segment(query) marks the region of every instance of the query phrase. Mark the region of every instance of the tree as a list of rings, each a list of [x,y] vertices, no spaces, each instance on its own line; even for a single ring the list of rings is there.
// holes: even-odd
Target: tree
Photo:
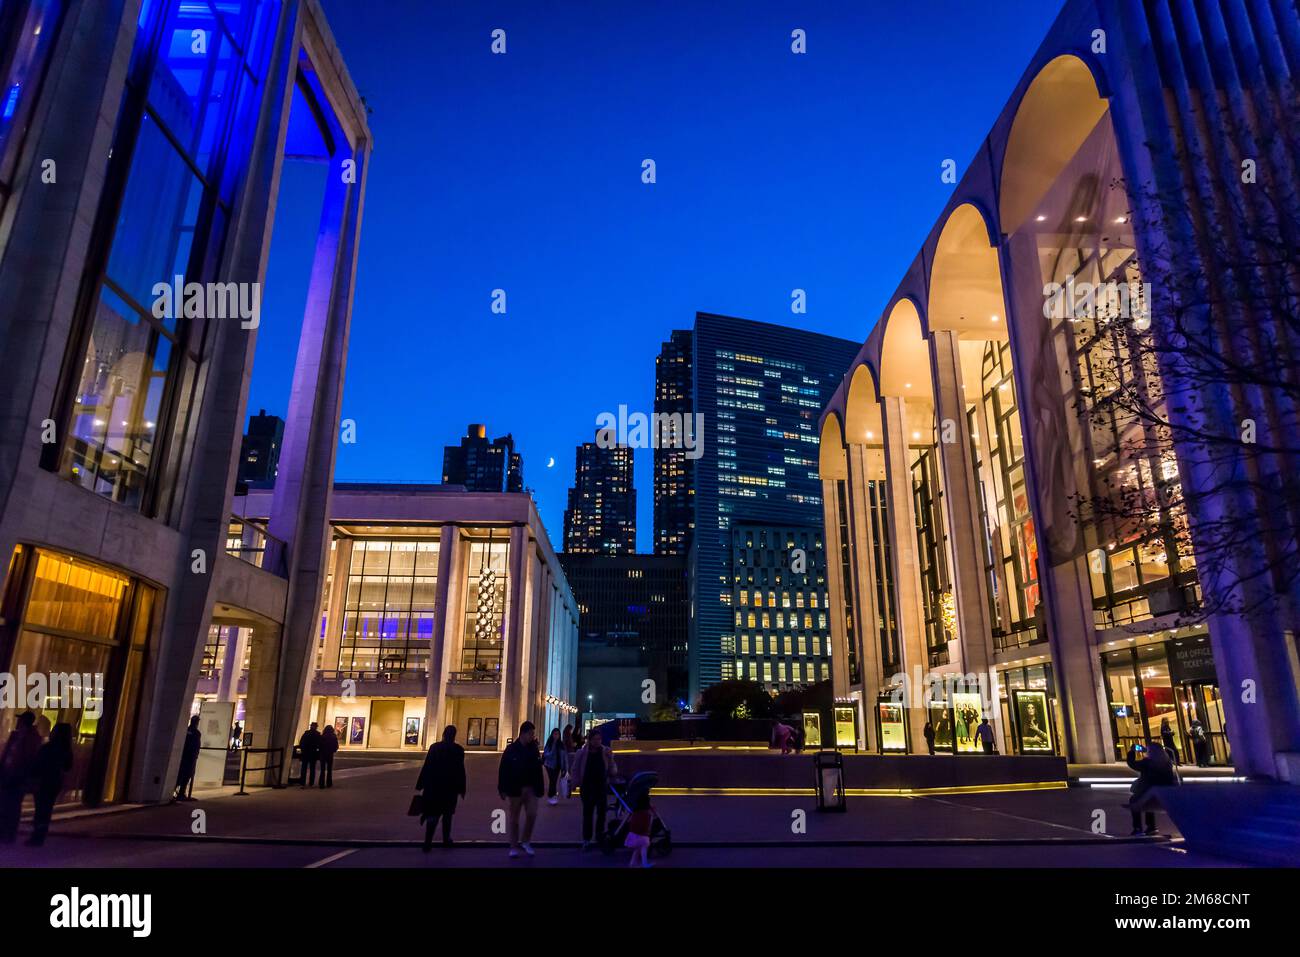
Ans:
[[[1300,590],[1300,217],[1300,205],[1285,171],[1273,177],[1264,158],[1246,177],[1229,151],[1226,159],[1182,155],[1166,168],[1165,185],[1141,188],[1132,199],[1140,246],[1101,277],[1133,294],[1106,294],[1078,303],[1070,320],[1076,362],[1085,361],[1090,376],[1076,403],[1086,437],[1114,436],[1094,458],[1090,487],[1077,495],[1077,516],[1090,532],[1093,575],[1113,573],[1111,553],[1133,543],[1158,578],[1160,564],[1167,561],[1169,605],[1153,603],[1152,612],[1175,611],[1177,625],[1198,624],[1215,615],[1244,616],[1255,628],[1295,628]],[[1229,140],[1243,149],[1250,131],[1229,130]],[[1168,168],[1185,174],[1176,185],[1168,182]],[[1276,158],[1274,150],[1264,146],[1258,155]]]
[[[697,711],[708,713],[714,720],[737,719],[765,719],[771,717],[773,706],[772,699],[758,682],[747,679],[724,680],[701,690]]]

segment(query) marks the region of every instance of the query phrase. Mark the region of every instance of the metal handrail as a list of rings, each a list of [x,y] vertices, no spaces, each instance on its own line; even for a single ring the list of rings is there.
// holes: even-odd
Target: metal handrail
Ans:
[[[246,789],[246,776],[248,771],[281,771],[283,767],[284,748],[242,748],[241,755],[240,784],[235,796],[248,796]],[[274,763],[269,762],[261,767],[248,768],[248,755],[252,753],[256,753],[276,756]],[[265,785],[274,788],[282,788],[283,784],[277,783]]]

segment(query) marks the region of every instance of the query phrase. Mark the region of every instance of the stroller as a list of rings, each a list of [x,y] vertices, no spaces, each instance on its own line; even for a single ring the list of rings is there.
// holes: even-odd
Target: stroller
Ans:
[[[642,799],[649,796],[652,789],[657,783],[657,772],[643,771],[635,774],[627,781],[611,781],[609,787],[612,797],[609,807],[611,816],[600,842],[601,849],[608,855],[625,845],[628,822],[633,810]],[[671,831],[656,811],[652,819],[648,856],[667,856],[671,851]]]

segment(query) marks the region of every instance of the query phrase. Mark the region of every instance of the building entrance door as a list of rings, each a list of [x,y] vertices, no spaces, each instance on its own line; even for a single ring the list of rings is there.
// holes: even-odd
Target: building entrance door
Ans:
[[[1190,742],[1190,752],[1185,759],[1188,763],[1222,765],[1230,765],[1230,753],[1224,726],[1224,712],[1219,687],[1211,682],[1182,683],[1178,687],[1180,711],[1185,723],[1183,730],[1184,738]],[[1199,743],[1193,732],[1193,721],[1198,721],[1205,734],[1204,743]]]

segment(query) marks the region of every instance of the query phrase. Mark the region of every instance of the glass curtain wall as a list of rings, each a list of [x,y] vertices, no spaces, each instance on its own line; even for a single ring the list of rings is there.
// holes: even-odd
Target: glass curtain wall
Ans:
[[[70,343],[69,379],[54,418],[67,424],[62,452],[42,463],[97,494],[156,515],[167,503],[158,478],[165,465],[165,436],[182,434],[194,400],[195,376],[211,311],[232,311],[228,300],[206,296],[177,302],[176,284],[211,279],[221,254],[241,163],[229,162],[256,120],[265,58],[265,33],[279,7],[277,0],[151,0],[143,8],[103,203],[96,227],[101,258],[90,304]]]
[[[50,51],[58,34],[66,6],[65,0],[3,0],[0,4],[0,211],[13,190],[13,178],[33,107],[43,84]]]
[[[469,540],[462,639],[458,674],[452,676],[463,680],[500,683],[505,639],[505,630],[510,608],[509,555],[509,529],[491,529],[481,537]]]
[[[347,584],[338,667],[341,676],[394,678],[427,674],[435,612],[439,542],[432,540],[377,540],[359,539],[354,542]],[[327,661],[325,670],[334,670]]]
[[[947,539],[937,452],[933,446],[915,451],[916,457],[911,466],[919,566],[928,662],[931,668],[949,663],[948,640],[957,638],[956,634],[950,633],[947,618],[951,611],[952,593],[946,558]]]
[[[993,601],[994,644],[998,651],[1021,647],[1047,639],[1036,626],[1040,595],[1037,540],[1030,510],[1025,465],[1025,451],[1011,362],[1010,342],[990,340],[985,345],[982,363],[982,408],[984,420],[981,432],[988,452],[994,508],[984,512],[991,560],[990,590]],[[981,483],[981,495],[988,499]]]

